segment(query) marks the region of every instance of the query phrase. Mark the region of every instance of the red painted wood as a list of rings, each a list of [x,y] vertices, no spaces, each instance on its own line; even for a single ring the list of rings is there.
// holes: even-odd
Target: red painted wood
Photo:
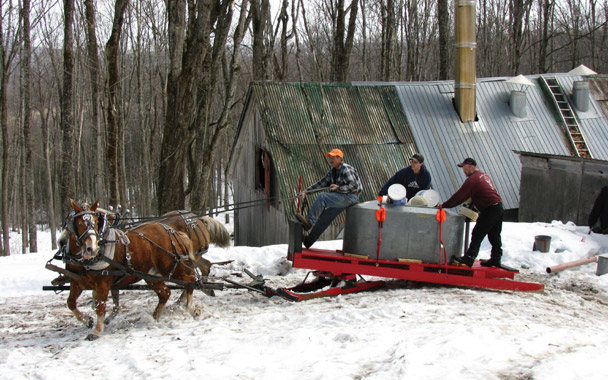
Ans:
[[[493,267],[481,267],[478,260],[472,268],[459,266],[422,263],[402,263],[395,261],[368,259],[346,256],[336,251],[316,249],[304,249],[300,252],[296,252],[293,261],[293,267],[324,271],[328,272],[336,276],[347,274],[365,275],[404,280],[433,283],[466,287],[519,291],[540,291],[544,290],[544,284],[514,281],[515,272]]]

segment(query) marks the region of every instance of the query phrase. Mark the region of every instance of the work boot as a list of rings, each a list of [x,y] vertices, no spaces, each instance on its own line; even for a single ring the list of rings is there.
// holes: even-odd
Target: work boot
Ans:
[[[500,257],[496,258],[497,257],[492,257],[488,260],[481,260],[481,266],[486,267],[500,267],[501,265],[501,259]]]
[[[474,263],[475,259],[474,258],[467,255],[464,255],[460,257],[454,257],[454,259],[453,260],[458,263],[463,264],[469,267],[472,267]]]
[[[311,229],[312,225],[308,219],[304,216],[298,213],[295,216],[302,225],[304,230],[307,231]]]
[[[303,240],[303,243],[304,245],[307,249],[311,247],[314,243],[310,237],[309,236],[305,236]]]

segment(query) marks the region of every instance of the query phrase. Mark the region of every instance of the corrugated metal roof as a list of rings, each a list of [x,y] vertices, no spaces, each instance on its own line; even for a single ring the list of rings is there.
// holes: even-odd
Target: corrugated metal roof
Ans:
[[[322,177],[330,168],[323,154],[333,148],[339,148],[345,153],[344,161],[358,170],[363,186],[362,200],[374,199],[381,186],[399,169],[409,165],[409,157],[416,152],[411,134],[397,94],[394,87],[362,87],[345,84],[331,84],[258,82],[252,83],[251,92],[260,111],[268,141],[282,198],[293,196],[297,191],[299,175],[303,176],[303,187],[310,186]],[[295,201],[284,205],[290,214],[295,212]]]
[[[582,112],[573,106],[572,107],[577,117],[581,131],[585,137],[587,144],[593,158],[601,160],[608,160],[608,125],[605,112],[608,111],[606,104],[606,96],[608,89],[608,81],[606,77],[584,78],[580,76],[558,75],[554,75],[560,85],[566,94],[571,105],[573,105],[572,95],[574,83],[576,81],[586,80],[590,82],[590,88],[591,92],[589,108],[586,112]],[[604,102],[604,109],[601,107]]]
[[[527,116],[523,118],[515,117],[509,106],[509,95],[512,90],[522,90],[518,86],[506,83],[509,77],[478,79],[476,101],[478,122],[461,123],[453,104],[453,81],[381,83],[364,82],[349,84],[336,84],[259,82],[251,84],[248,102],[253,102],[261,116],[275,166],[282,198],[296,194],[299,174],[303,176],[303,186],[308,186],[316,181],[330,169],[323,153],[334,147],[342,149],[346,155],[344,161],[358,169],[364,186],[362,200],[373,199],[383,183],[399,169],[409,165],[408,158],[417,150],[425,156],[425,164],[432,174],[432,187],[440,193],[442,200],[449,198],[465,180],[462,170],[455,165],[467,156],[475,157],[481,169],[492,177],[507,209],[518,208],[521,164],[516,151],[563,156],[569,156],[570,152],[563,131],[539,83],[539,75],[526,76],[537,86],[525,89],[527,97]],[[591,88],[595,95],[590,112],[578,113],[580,124],[595,159],[608,160],[608,121],[602,110],[607,98],[605,81]],[[567,94],[572,92],[572,81],[582,79],[564,74],[545,74],[557,78]],[[286,206],[289,213],[294,211],[295,203]]]
[[[514,150],[557,155],[570,155],[561,127],[549,107],[536,76],[528,76],[537,86],[526,89],[528,110],[525,118],[516,118],[509,106],[510,91],[522,89],[507,83],[508,77],[480,79],[477,84],[476,102],[478,122],[461,123],[453,104],[453,81],[439,82],[395,83],[417,146],[426,158],[425,162],[433,177],[433,186],[444,201],[456,191],[465,179],[461,169],[455,165],[470,156],[476,159],[480,168],[492,177],[507,209],[518,208],[521,164]],[[607,130],[608,124],[606,118],[598,112],[597,117],[589,117],[581,119],[581,127],[587,133],[590,147],[600,159],[606,159],[602,152],[608,148]],[[554,74],[565,89],[572,88],[572,77],[561,74]]]

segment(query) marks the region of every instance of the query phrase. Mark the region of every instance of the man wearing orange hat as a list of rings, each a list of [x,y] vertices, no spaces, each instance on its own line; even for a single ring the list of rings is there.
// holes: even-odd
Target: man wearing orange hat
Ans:
[[[338,149],[333,149],[326,154],[332,167],[323,178],[316,183],[309,187],[298,195],[299,199],[304,199],[306,194],[318,189],[329,187],[330,192],[320,194],[311,207],[307,217],[296,213],[296,217],[302,224],[304,229],[308,231],[312,228],[310,232],[304,239],[304,245],[308,248],[314,243],[337,215],[348,206],[358,203],[359,195],[362,190],[362,185],[357,172],[355,168],[343,162],[343,152]]]

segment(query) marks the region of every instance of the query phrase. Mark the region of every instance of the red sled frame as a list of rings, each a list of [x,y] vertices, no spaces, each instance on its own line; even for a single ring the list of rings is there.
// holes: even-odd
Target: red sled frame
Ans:
[[[288,260],[292,261],[294,268],[312,269],[318,280],[312,283],[303,283],[295,287],[287,289],[278,289],[277,294],[287,299],[295,301],[355,292],[376,288],[383,285],[383,281],[363,282],[357,282],[355,277],[365,275],[393,279],[449,285],[453,286],[500,290],[521,291],[544,291],[544,285],[539,283],[522,282],[514,280],[517,270],[508,270],[501,268],[481,266],[479,261],[474,262],[473,267],[439,264],[394,261],[390,260],[377,260],[332,250],[302,248],[302,235],[301,224],[296,221],[290,221],[290,238],[288,252]],[[329,289],[313,292],[315,290],[329,286]],[[339,284],[344,286],[334,287]]]

